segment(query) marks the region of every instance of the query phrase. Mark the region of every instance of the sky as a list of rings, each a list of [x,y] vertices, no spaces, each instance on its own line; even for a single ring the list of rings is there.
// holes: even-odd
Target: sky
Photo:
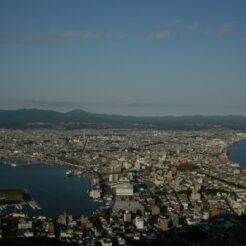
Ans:
[[[64,112],[73,109],[82,109],[90,112],[129,115],[220,115],[246,115],[246,0],[240,0],[102,0],[0,0],[0,109],[33,108],[52,109]]]

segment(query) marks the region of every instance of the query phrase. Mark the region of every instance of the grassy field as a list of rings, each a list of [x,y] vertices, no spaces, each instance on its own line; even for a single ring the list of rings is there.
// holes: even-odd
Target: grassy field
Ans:
[[[24,189],[17,188],[19,189],[0,189],[0,203],[7,203],[16,202],[20,202],[24,201],[25,196],[25,192]]]

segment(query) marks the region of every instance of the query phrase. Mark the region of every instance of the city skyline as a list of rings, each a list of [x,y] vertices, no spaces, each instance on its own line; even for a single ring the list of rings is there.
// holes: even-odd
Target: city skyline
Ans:
[[[0,109],[6,109],[32,107],[67,111],[77,108],[92,112],[131,115],[191,115],[195,114],[208,115],[226,115],[230,114],[245,115],[246,100],[244,95],[246,90],[245,54],[246,20],[244,13],[245,1],[191,1],[185,2],[175,1],[72,1],[44,1],[40,2],[26,1],[2,1],[0,11],[0,72]]]

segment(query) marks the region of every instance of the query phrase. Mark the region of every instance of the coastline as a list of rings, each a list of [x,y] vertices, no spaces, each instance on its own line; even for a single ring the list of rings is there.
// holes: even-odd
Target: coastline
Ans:
[[[230,145],[227,147],[226,152],[227,157],[229,161],[231,161],[233,163],[238,164],[240,168],[245,169],[246,167],[246,162],[244,166],[242,166],[244,165],[240,163],[233,160],[232,157],[232,153],[231,155],[232,150],[234,147],[242,142],[246,142],[246,139],[240,139],[242,140],[238,140],[234,142]]]

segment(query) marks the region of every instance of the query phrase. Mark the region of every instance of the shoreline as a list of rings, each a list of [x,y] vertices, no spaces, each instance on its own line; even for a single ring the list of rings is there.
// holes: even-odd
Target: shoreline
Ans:
[[[242,140],[238,140],[234,142],[230,145],[227,147],[226,152],[226,153],[228,160],[232,162],[233,163],[238,164],[240,168],[244,169],[246,168],[246,164],[245,166],[242,166],[242,164],[234,161],[231,156],[231,152],[233,147],[236,147],[234,146],[244,141],[246,142],[246,139],[240,139]]]

